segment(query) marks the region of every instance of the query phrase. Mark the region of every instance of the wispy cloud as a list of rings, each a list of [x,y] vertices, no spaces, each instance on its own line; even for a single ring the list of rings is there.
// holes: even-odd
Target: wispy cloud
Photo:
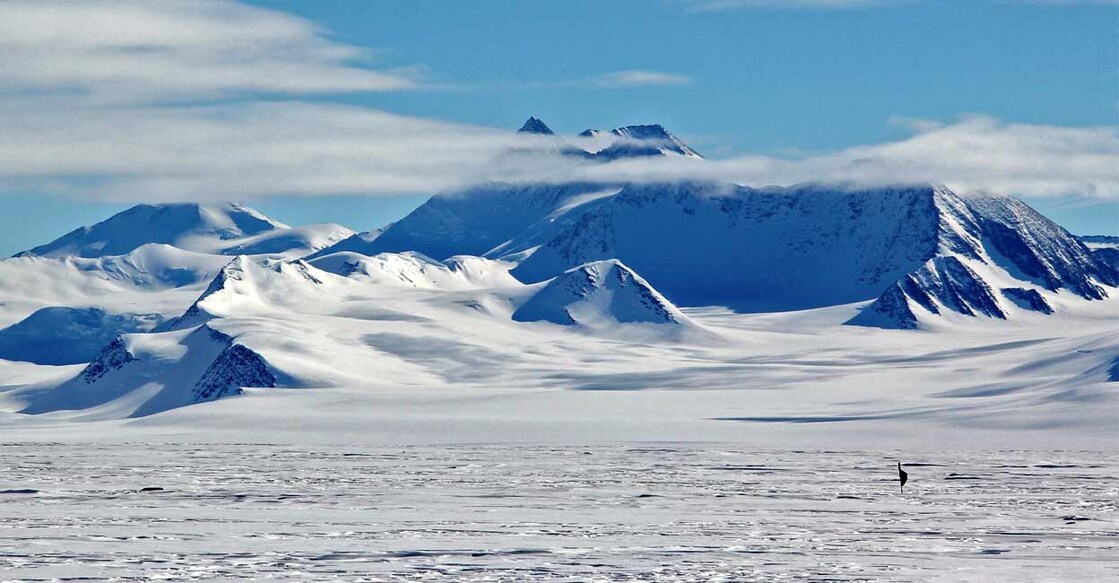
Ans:
[[[99,3],[70,0],[40,1],[10,0],[0,4],[0,84],[8,94],[54,92],[109,102],[136,102],[172,99],[210,98],[248,92],[299,94],[357,91],[384,91],[414,88],[419,82],[414,69],[380,70],[367,65],[368,56],[356,48],[330,40],[323,31],[309,21],[280,12],[219,0],[194,0],[187,2],[153,2],[134,0]]]
[[[750,185],[789,184],[810,181],[831,181],[870,185],[909,183],[943,183],[962,192],[985,190],[1033,197],[1074,196],[1119,201],[1119,128],[1111,126],[1091,127],[1070,127],[1007,123],[991,117],[971,115],[949,122],[910,119],[907,125],[914,133],[899,140],[798,157],[784,157],[749,155],[708,162],[689,160],[632,160],[597,168],[585,168],[580,171],[585,178],[605,177],[640,181],[673,180],[681,178],[723,180]]]
[[[656,71],[640,70],[625,70],[605,74],[589,80],[589,84],[605,87],[631,87],[654,86],[679,86],[691,84],[691,79],[683,75]]]
[[[1119,131],[1114,127],[1068,127],[1016,124],[978,116],[946,121],[899,120],[911,133],[898,140],[809,155],[739,156],[721,160],[643,159],[596,165],[557,155],[552,137],[512,136],[512,131],[396,115],[366,107],[306,101],[321,93],[407,89],[418,85],[414,75],[371,68],[360,50],[339,43],[307,21],[278,12],[234,3],[201,0],[197,2],[0,2],[0,193],[60,193],[95,199],[138,200],[250,198],[278,194],[302,195],[428,193],[492,180],[634,180],[711,179],[758,185],[830,180],[864,183],[942,182],[964,190],[985,189],[1035,196],[1075,195],[1119,201]],[[682,83],[687,79],[670,73],[633,70],[594,78],[624,86]],[[495,163],[515,138],[523,153],[515,165]]]

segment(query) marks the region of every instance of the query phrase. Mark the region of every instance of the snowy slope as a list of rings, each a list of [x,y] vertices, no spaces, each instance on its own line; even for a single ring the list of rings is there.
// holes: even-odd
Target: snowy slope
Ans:
[[[562,223],[570,213],[555,216],[556,211],[596,193],[609,191],[609,186],[590,183],[572,183],[556,185],[523,185],[493,184],[458,193],[434,196],[408,215],[392,225],[360,252],[371,255],[384,252],[415,251],[436,259],[441,259],[455,255],[483,255],[512,241],[535,240],[534,234],[547,229],[558,221]]]
[[[551,232],[575,219],[595,201],[621,190],[621,184],[573,183],[554,184],[515,184],[493,183],[460,192],[434,196],[401,220],[389,226],[371,245],[336,249],[356,251],[371,255],[383,252],[416,251],[437,259],[458,255],[495,255],[523,251],[546,241]],[[679,156],[701,158],[697,153],[660,125],[639,125],[622,127],[606,132],[588,130],[579,135],[581,149],[568,144],[539,119],[532,117],[527,120],[518,133],[555,140],[552,149],[561,154],[585,159],[587,163],[606,162],[628,157]],[[505,152],[502,157],[512,156],[516,153]]]
[[[585,264],[564,272],[550,281],[513,313],[512,318],[517,321],[545,321],[563,325],[578,325],[591,328],[620,323],[641,323],[682,325],[691,321],[643,279],[619,261],[606,260]]]
[[[625,158],[657,156],[680,156],[702,159],[701,155],[659,124],[633,125],[614,129],[607,132],[589,129],[578,135],[583,138],[589,139],[592,147],[598,147],[593,152],[593,159],[600,161],[610,161]],[[602,147],[603,140],[607,144]]]
[[[1062,228],[1023,203],[1010,197],[985,195],[961,199],[943,189],[937,194],[941,217],[942,242],[936,256],[920,268],[898,280],[850,323],[910,329],[948,313],[1004,319],[1016,311],[1054,314],[1054,304],[1069,296],[1092,300],[1105,299],[1119,282],[1119,274],[1104,256],[1096,254]]]
[[[179,331],[155,334],[132,334],[121,336],[104,346],[99,355],[76,375],[58,384],[47,383],[23,389],[21,397],[27,405],[21,412],[35,414],[64,410],[88,410],[92,416],[138,417],[190,404],[202,402],[240,393],[242,387],[274,387],[277,379],[263,358],[226,335],[204,325]]]
[[[189,251],[212,252],[226,241],[252,236],[287,227],[251,209],[231,203],[206,205],[185,203],[179,204],[137,205],[94,225],[79,228],[52,242],[24,252],[18,255],[95,257],[126,254],[146,243],[164,243]]]
[[[520,283],[509,274],[510,264],[474,256],[455,256],[441,262],[415,252],[393,253],[381,253],[372,257],[352,252],[340,252],[310,260],[310,264],[323,271],[349,278],[374,283],[426,289],[466,289],[490,287],[517,287]]]
[[[336,224],[319,224],[293,228],[278,222],[250,208],[233,203],[211,204],[180,203],[176,204],[137,205],[94,225],[79,228],[52,242],[18,254],[24,256],[96,258],[129,254],[145,245],[161,244],[196,253],[231,255],[272,255],[292,258],[309,254],[353,235],[353,231]]]
[[[787,310],[841,304],[872,298],[893,280],[912,270],[933,255],[938,243],[938,222],[931,189],[914,188],[859,191],[824,187],[762,190],[712,183],[629,184],[617,194],[581,214],[578,220],[556,234],[516,268],[514,275],[526,282],[539,281],[586,262],[616,257],[642,275],[677,305],[727,304],[749,311]]]
[[[277,229],[239,239],[235,242],[218,250],[220,254],[229,256],[242,255],[264,255],[292,259],[305,256],[358,236],[351,229],[332,223],[323,223],[283,229]]]
[[[104,346],[119,334],[150,331],[163,321],[163,317],[158,314],[114,314],[98,308],[77,308],[54,306],[39,309],[25,319],[0,331],[0,359],[29,362],[47,365],[59,365],[85,363],[95,358]]]
[[[361,254],[372,255],[377,253],[373,251],[372,244],[381,234],[385,230],[382,228],[352,234],[346,237],[305,256],[304,259],[309,260],[340,252],[352,252]]]

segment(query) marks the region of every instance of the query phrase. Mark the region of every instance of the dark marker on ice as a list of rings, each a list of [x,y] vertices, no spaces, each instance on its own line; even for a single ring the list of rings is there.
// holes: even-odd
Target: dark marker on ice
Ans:
[[[904,486],[908,479],[908,474],[902,468],[900,461],[898,463],[898,470],[899,476],[901,493],[904,491]]]

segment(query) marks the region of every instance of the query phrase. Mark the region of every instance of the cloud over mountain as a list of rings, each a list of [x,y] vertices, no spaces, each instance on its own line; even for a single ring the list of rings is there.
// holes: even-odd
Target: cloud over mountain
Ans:
[[[1028,196],[1075,196],[1109,200],[1119,199],[1119,134],[1114,126],[1077,127],[1019,124],[983,116],[911,124],[911,134],[894,141],[797,156],[743,155],[716,160],[628,158],[594,165],[563,154],[547,136],[519,135],[516,150],[536,155],[519,157],[516,164],[494,165],[495,154],[510,146],[511,131],[397,114],[370,107],[319,100],[327,94],[423,89],[415,68],[376,68],[359,48],[337,41],[310,21],[283,12],[232,2],[118,3],[108,10],[85,3],[61,0],[50,2],[8,2],[0,5],[0,83],[6,88],[0,99],[0,194],[33,192],[115,200],[228,200],[283,194],[298,195],[429,193],[497,180],[520,182],[585,180],[606,181],[725,180],[753,186],[820,180],[866,184],[938,182],[959,191],[992,190]],[[587,79],[602,86],[644,88],[688,84],[688,76],[634,68]]]

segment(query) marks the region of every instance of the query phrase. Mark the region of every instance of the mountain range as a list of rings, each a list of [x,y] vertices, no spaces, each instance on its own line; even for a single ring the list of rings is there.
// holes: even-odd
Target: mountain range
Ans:
[[[243,387],[317,387],[361,382],[363,353],[391,354],[410,364],[386,367],[401,377],[451,373],[410,368],[418,359],[432,366],[463,349],[442,328],[448,320],[496,334],[478,342],[519,335],[600,337],[623,343],[726,343],[726,335],[692,318],[692,312],[720,308],[741,316],[844,308],[846,325],[894,330],[938,330],[1018,319],[1039,324],[1115,295],[1119,282],[1119,246],[1107,238],[1079,239],[1016,198],[995,194],[961,195],[941,185],[858,186],[821,183],[762,188],[698,181],[601,183],[574,181],[554,184],[494,183],[434,196],[395,223],[358,233],[333,223],[292,228],[239,204],[144,204],[0,262],[0,359],[62,369],[15,387],[8,396],[26,414],[78,409],[102,417],[140,416],[242,393]],[[627,126],[608,131],[587,130],[569,142],[555,135],[542,120],[530,118],[519,132],[556,138],[557,150],[592,165],[626,157],[703,157],[659,125]],[[405,332],[365,329],[386,322]]]

